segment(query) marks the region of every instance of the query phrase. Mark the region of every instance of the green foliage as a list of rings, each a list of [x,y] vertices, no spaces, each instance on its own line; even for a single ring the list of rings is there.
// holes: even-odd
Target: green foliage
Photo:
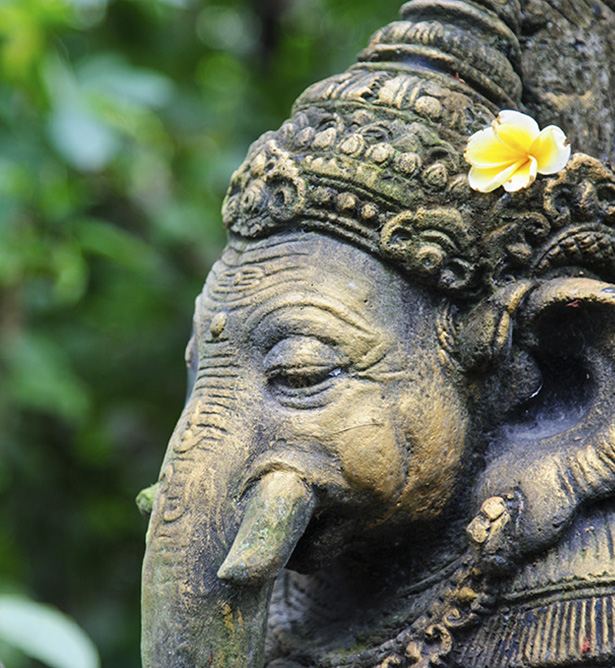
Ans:
[[[34,602],[22,597],[5,595],[0,597],[0,640],[9,645],[18,648],[26,655],[39,660],[51,668],[99,668],[100,662],[97,650],[88,637],[70,618],[50,606]]]
[[[76,619],[99,646],[103,664],[117,668],[139,667],[139,574],[145,523],[134,504],[135,494],[156,480],[165,445],[182,404],[184,388],[183,348],[189,335],[193,301],[224,242],[219,210],[230,175],[258,134],[280,125],[295,98],[310,82],[346,68],[372,31],[397,15],[399,0],[365,3],[343,0],[0,0],[0,423],[3,432],[0,465],[0,576],[6,585],[53,604]],[[36,665],[22,655],[11,656],[11,668]]]

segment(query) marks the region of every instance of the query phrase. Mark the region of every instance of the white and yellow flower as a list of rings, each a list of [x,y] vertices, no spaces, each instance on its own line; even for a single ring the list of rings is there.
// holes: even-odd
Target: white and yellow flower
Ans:
[[[551,125],[540,131],[537,122],[527,115],[511,110],[505,110],[500,112],[490,127],[477,132],[470,137],[463,157],[472,166],[468,175],[470,187],[481,192],[490,192],[501,186],[509,193],[531,186],[538,174],[553,174],[563,169],[569,160],[571,149],[564,133],[558,126]]]

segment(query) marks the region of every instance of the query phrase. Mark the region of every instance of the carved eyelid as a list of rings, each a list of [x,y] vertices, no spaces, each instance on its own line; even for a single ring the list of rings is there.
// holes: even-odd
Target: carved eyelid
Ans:
[[[263,360],[263,370],[269,387],[282,403],[289,402],[297,402],[295,408],[306,407],[304,401],[311,401],[316,397],[324,395],[333,385],[336,378],[344,376],[350,364],[346,355],[336,346],[312,336],[291,336],[281,340],[271,348]]]
[[[307,373],[325,373],[330,370],[347,365],[348,361],[345,355],[335,346],[314,337],[298,336],[291,336],[278,341],[269,351],[262,362],[267,373],[274,375],[278,372],[290,372],[303,370]]]
[[[358,363],[378,342],[379,337],[362,318],[350,312],[344,307],[331,304],[316,297],[306,300],[305,296],[287,298],[281,303],[267,305],[267,309],[260,309],[249,317],[245,327],[249,334],[250,342],[258,347],[266,354],[280,341],[288,337],[299,336],[311,337],[338,349],[354,362]]]

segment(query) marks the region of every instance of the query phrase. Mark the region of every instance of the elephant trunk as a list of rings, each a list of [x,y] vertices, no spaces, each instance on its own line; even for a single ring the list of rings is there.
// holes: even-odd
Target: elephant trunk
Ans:
[[[268,607],[274,578],[287,561],[310,520],[314,505],[314,494],[294,471],[270,471],[246,489],[246,473],[253,455],[242,441],[218,435],[217,443],[209,440],[206,428],[194,426],[196,420],[182,420],[170,443],[149,527],[143,570],[142,605],[142,668],[256,668],[264,664],[264,642]]]

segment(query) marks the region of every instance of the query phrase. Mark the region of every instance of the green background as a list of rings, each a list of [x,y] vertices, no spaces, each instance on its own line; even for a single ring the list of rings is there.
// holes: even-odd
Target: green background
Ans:
[[[185,380],[183,353],[190,331],[193,302],[225,239],[218,212],[229,178],[258,134],[281,125],[297,95],[311,82],[347,68],[374,30],[397,16],[400,0],[52,0],[0,0],[0,593],[17,592],[53,605],[74,618],[96,643],[105,667],[139,667],[139,584],[145,522],[133,504],[137,491],[155,481],[168,438],[183,404]],[[0,644],[6,668],[41,666]]]

